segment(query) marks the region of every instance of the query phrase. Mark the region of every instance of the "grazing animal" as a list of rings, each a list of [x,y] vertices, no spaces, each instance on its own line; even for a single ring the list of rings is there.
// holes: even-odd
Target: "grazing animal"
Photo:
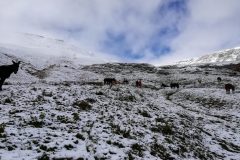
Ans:
[[[141,88],[142,86],[142,80],[140,79],[141,80],[137,80],[136,83],[136,87]]]
[[[222,81],[221,77],[217,77],[217,81],[220,83]]]
[[[11,61],[14,63],[11,65],[4,65],[0,66],[0,79],[1,77],[0,84],[0,91],[2,90],[2,86],[5,80],[10,77],[10,76],[14,71],[15,75],[18,71],[20,63],[20,61],[18,62]]]
[[[171,83],[170,86],[172,88],[179,88],[179,83]]]
[[[124,78],[123,83],[124,84],[129,84],[129,81],[128,80]]]
[[[114,78],[104,78],[104,85],[112,85],[117,83],[117,80]]]
[[[235,90],[235,86],[229,83],[227,84],[225,84],[225,89],[227,94],[230,94],[230,91],[231,89],[233,94]]]
[[[163,83],[162,83],[161,87],[163,88],[168,87],[169,87],[169,86]]]

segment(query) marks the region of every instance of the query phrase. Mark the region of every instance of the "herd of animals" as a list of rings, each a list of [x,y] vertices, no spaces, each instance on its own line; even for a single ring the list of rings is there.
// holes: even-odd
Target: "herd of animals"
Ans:
[[[19,66],[21,61],[16,62],[14,61],[11,62],[14,64],[10,65],[4,65],[0,66],[0,91],[2,91],[2,85],[3,85],[5,80],[10,77],[11,74],[14,73],[16,74],[18,72]],[[118,81],[114,78],[104,78],[104,85],[110,85],[111,88],[112,86],[113,85],[122,83],[123,84],[129,84],[129,81],[126,79],[125,78],[122,82]],[[231,94],[230,93],[231,90],[233,94],[235,90],[235,86],[232,84],[228,83],[226,84],[225,85],[225,89],[227,94]],[[136,81],[136,87],[141,88],[142,86],[142,79],[140,79]],[[170,86],[172,88],[179,88],[179,83],[171,83]],[[161,87],[166,88],[164,87],[169,87],[169,86],[163,83],[162,83]],[[221,77],[219,77],[217,78],[218,82],[220,82],[222,81]],[[201,81],[198,82],[201,83]]]

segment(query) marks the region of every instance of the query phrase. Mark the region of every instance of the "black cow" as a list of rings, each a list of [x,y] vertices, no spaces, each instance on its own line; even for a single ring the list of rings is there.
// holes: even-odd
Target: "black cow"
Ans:
[[[225,84],[225,89],[227,94],[230,94],[230,91],[231,89],[233,94],[235,90],[235,86],[229,83],[227,84]]]
[[[179,83],[171,83],[170,86],[172,88],[179,88]]]
[[[2,86],[5,80],[10,77],[10,76],[14,71],[15,75],[18,71],[20,63],[20,61],[18,62],[11,61],[14,63],[11,65],[4,65],[0,66],[0,79],[1,77],[0,84],[0,91],[2,90]]]
[[[217,81],[220,83],[222,81],[221,77],[217,77]]]
[[[114,78],[104,78],[104,85],[112,85],[117,83],[117,80]]]
[[[136,83],[136,87],[141,88],[142,88],[142,80],[140,79],[135,82]]]

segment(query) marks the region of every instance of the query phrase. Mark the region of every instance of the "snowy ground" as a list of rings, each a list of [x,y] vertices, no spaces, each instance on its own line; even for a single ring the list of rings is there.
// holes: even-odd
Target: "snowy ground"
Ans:
[[[60,64],[50,64],[41,70],[32,64],[23,63],[19,73],[10,77],[0,93],[0,160],[39,159],[101,159],[216,159],[240,159],[240,92],[237,87],[235,94],[226,94],[223,85],[230,82],[239,87],[240,83],[239,73],[228,69],[221,69],[198,67],[184,67],[178,68],[169,66],[158,68],[144,64],[107,64],[84,66],[72,64],[68,61]],[[120,84],[110,87],[106,85],[101,86],[104,77],[114,77],[119,80],[126,78],[130,80],[130,84],[126,85]],[[180,82],[180,89],[161,88],[161,83],[169,84],[171,82]],[[143,88],[134,87],[135,80],[143,78]],[[217,79],[219,75],[224,80],[218,84]],[[197,82],[200,78],[202,83]]]

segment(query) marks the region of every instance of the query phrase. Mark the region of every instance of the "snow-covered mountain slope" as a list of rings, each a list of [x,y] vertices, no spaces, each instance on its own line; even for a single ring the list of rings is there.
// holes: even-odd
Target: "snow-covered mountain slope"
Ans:
[[[240,159],[240,98],[240,72],[239,68],[233,65],[223,66],[202,65],[196,66],[169,66],[157,67],[147,64],[113,63],[86,65],[79,64],[73,59],[65,58],[57,59],[40,59],[45,64],[36,61],[38,56],[28,57],[8,54],[7,50],[1,50],[5,52],[0,54],[0,63],[9,64],[12,59],[22,61],[19,71],[7,79],[0,94],[0,160],[64,159],[69,160],[82,160],[111,159],[115,160],[130,159],[154,160],[169,159],[175,160],[192,159],[231,159],[236,160]],[[129,84],[103,85],[104,77],[114,77],[120,82],[125,78],[129,79]],[[227,83],[235,84],[236,89],[234,94],[226,94],[223,85]],[[180,89],[162,88],[161,83],[168,85],[172,82],[179,82]],[[134,82],[141,78],[143,83],[142,88],[136,88]],[[218,82],[216,77],[221,77],[222,81]]]
[[[183,61],[177,62],[177,64],[184,65],[198,64],[209,63],[226,63],[224,64],[231,62],[239,62],[240,60],[240,47],[236,47],[238,48],[229,49],[217,52],[203,56],[199,58],[195,58]]]
[[[71,61],[71,63],[86,65],[87,64],[101,63],[112,62],[116,61],[116,58],[102,53],[96,53],[84,50],[61,40],[54,39],[36,35],[30,34],[24,34],[16,33],[14,34],[9,34],[9,37],[5,38],[0,38],[0,53],[4,53],[7,54],[12,55],[21,60],[22,58],[26,62],[28,62],[37,67],[43,67],[48,66],[52,64],[60,64],[63,62]]]

